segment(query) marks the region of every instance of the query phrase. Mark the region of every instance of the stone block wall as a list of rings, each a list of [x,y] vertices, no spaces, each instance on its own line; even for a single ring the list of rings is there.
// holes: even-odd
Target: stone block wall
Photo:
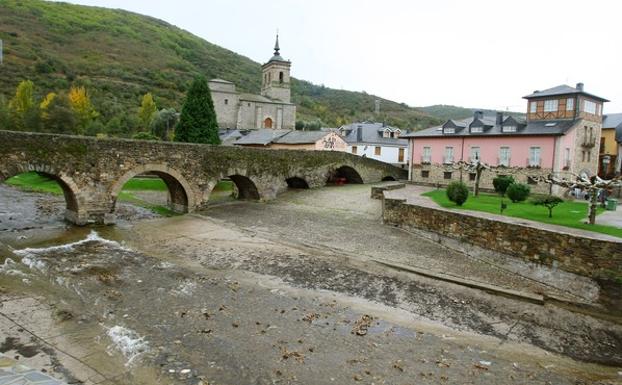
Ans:
[[[427,165],[423,164],[414,164],[412,172],[412,181],[418,184],[434,186],[446,186],[453,182],[462,180],[472,190],[475,182],[470,177],[469,172],[453,169],[451,165],[433,164]],[[531,188],[532,193],[548,194],[550,191],[550,185],[543,183],[531,183],[528,177],[546,176],[550,174],[553,170],[544,168],[525,168],[521,169],[507,168],[501,167],[483,171],[480,180],[480,188],[484,191],[494,191],[493,179],[499,175],[511,175],[518,183],[528,184]],[[451,172],[451,178],[446,180],[445,176],[445,172]],[[421,172],[428,172],[428,177],[423,177]]]
[[[458,212],[440,208],[429,207],[407,203],[401,199],[390,199],[385,197],[383,207],[383,219],[385,223],[407,229],[417,229],[429,231],[483,248],[515,257],[531,262],[556,267],[569,272],[593,278],[613,275],[622,278],[622,240],[614,240],[607,237],[590,237],[576,235],[559,231],[548,230],[517,223],[510,219],[493,219],[462,212]]]

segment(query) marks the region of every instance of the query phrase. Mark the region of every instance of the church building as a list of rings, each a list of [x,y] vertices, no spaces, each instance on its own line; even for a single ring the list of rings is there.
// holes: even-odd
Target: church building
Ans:
[[[282,58],[280,54],[279,42],[277,34],[274,50],[274,54],[268,62],[262,65],[262,85],[260,95],[243,93],[238,92],[234,83],[220,79],[212,79],[209,84],[220,129],[237,129],[242,130],[266,128],[271,129],[287,129],[291,130],[295,129],[296,111],[296,106],[291,103],[290,76],[291,62]]]

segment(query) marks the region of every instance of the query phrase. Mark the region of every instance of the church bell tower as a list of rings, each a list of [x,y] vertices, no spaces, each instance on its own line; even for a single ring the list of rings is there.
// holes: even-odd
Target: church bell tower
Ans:
[[[290,78],[290,72],[291,62],[286,60],[281,57],[278,37],[277,33],[274,50],[274,54],[270,60],[262,66],[262,82],[261,95],[273,99],[286,103],[291,103]]]

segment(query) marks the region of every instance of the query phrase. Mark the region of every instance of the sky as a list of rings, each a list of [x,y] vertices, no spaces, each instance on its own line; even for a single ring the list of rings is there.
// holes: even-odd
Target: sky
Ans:
[[[202,1],[180,0],[72,0],[73,3],[124,9],[162,19],[216,44],[263,63],[271,57],[276,31],[280,33],[281,56],[292,61],[292,76],[334,88],[365,92],[413,106],[444,104],[502,110],[526,111],[526,102],[521,96],[562,84],[574,85],[583,81],[586,91],[611,100],[604,108],[605,113],[622,112],[622,30],[619,26],[622,4],[620,0],[496,0],[433,0],[312,0],[210,0]]]

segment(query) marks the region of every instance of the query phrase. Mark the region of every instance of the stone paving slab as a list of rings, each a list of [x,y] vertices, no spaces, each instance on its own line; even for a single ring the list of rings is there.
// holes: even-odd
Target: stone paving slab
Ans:
[[[0,385],[67,385],[67,384],[51,377],[46,374],[31,369],[23,365],[1,353],[0,354]]]

